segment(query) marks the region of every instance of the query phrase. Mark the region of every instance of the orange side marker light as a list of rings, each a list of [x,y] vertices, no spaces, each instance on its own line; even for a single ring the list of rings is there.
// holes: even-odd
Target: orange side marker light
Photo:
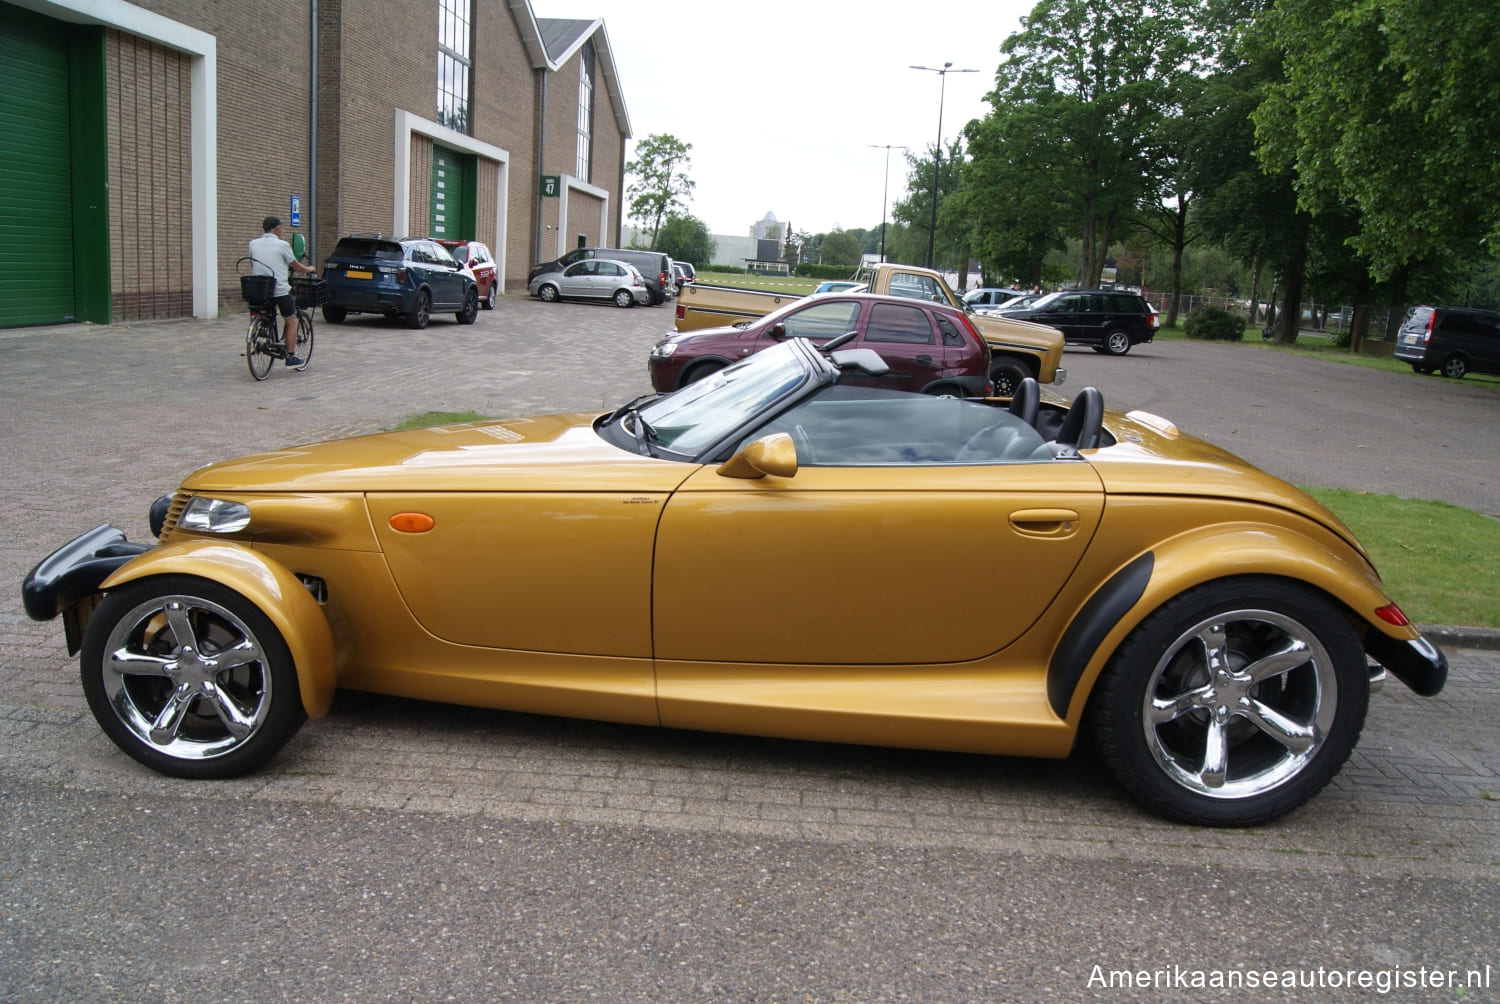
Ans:
[[[406,533],[423,533],[432,530],[436,524],[433,517],[425,513],[415,512],[401,512],[390,516],[389,525],[396,531]]]

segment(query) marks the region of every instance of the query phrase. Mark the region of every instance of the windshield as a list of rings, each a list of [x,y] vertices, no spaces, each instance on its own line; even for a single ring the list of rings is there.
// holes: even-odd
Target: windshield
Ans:
[[[652,433],[652,445],[676,454],[695,456],[756,417],[770,412],[816,375],[803,358],[790,343],[772,347],[641,407],[640,416]]]

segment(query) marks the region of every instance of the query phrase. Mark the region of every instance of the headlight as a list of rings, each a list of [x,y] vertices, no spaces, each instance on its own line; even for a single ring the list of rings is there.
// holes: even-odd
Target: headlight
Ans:
[[[662,342],[655,346],[651,352],[651,358],[660,359],[664,359],[668,358],[674,354],[679,343],[674,342]]]
[[[250,511],[248,506],[242,503],[205,497],[194,497],[187,505],[177,523],[178,528],[194,532],[230,534],[245,529],[250,520]]]

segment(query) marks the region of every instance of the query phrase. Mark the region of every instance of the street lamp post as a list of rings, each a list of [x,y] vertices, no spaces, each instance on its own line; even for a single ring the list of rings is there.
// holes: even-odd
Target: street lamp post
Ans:
[[[888,204],[889,154],[892,149],[909,150],[906,146],[870,144],[870,148],[880,148],[886,150],[885,180],[883,194],[880,257],[881,263],[886,260],[886,216]]]
[[[934,172],[931,195],[931,210],[929,232],[929,241],[926,264],[929,269],[933,266],[938,186],[941,152],[943,106],[945,95],[946,76],[947,72],[964,73],[979,72],[974,69],[953,70],[951,62],[945,62],[941,68],[911,65],[910,68],[937,73],[940,77],[940,99],[938,125],[938,136],[934,154]]]

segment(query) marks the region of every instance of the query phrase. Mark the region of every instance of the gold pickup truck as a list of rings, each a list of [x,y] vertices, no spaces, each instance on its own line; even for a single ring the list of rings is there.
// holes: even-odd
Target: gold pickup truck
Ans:
[[[1061,365],[1064,342],[1062,333],[1055,328],[1029,322],[975,314],[970,317],[992,351],[991,373],[997,396],[1010,397],[1023,377],[1032,376],[1040,382],[1062,385],[1067,373]],[[680,332],[733,324],[758,318],[801,296],[699,283],[685,284],[679,292],[676,310],[676,330]],[[883,262],[860,274],[869,292],[946,303],[959,310],[966,309],[962,301],[949,287],[938,272],[920,267]]]

